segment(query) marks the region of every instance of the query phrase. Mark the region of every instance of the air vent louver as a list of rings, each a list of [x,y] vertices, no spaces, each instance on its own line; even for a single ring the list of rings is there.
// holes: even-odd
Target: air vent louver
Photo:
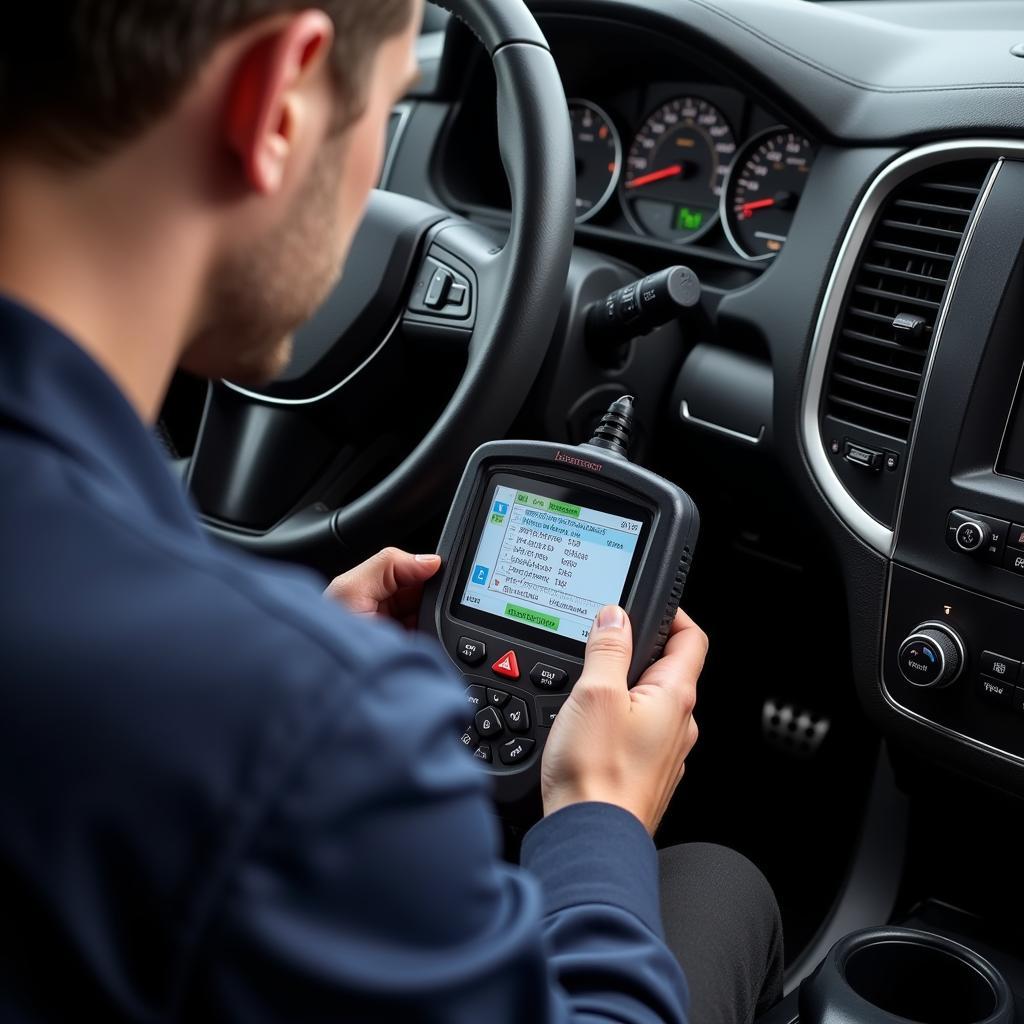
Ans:
[[[846,297],[828,378],[827,412],[838,419],[904,441],[908,439],[936,320],[967,225],[991,164],[977,159],[937,166],[910,178],[897,187],[885,201],[872,227]]]

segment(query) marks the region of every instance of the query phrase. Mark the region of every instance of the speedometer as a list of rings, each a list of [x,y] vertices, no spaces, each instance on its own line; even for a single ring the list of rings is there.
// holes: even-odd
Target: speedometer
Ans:
[[[784,246],[814,158],[813,146],[805,137],[785,127],[775,127],[753,139],[745,148],[736,163],[722,196],[722,212],[727,238],[738,253],[749,260],[766,260],[778,254]]]
[[[732,130],[724,115],[716,106],[701,98],[686,96],[669,101],[652,114],[637,134],[627,157],[622,189],[623,206],[627,217],[638,232],[678,243],[687,243],[703,235],[718,219],[719,196],[737,150]]]

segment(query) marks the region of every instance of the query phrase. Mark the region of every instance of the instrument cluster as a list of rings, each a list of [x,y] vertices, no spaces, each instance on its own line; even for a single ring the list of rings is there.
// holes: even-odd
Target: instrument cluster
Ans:
[[[573,98],[569,103],[577,171],[576,221],[583,223],[622,219],[636,234],[683,246],[708,236],[719,223],[726,242],[748,261],[769,261],[782,250],[816,153],[811,141],[789,125],[736,124],[755,120],[741,111],[746,104],[731,104],[732,110],[694,88],[655,102],[638,123],[631,127],[591,98]]]

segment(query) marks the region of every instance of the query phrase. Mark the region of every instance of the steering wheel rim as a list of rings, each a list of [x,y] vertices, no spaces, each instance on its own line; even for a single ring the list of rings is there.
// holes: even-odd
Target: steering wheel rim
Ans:
[[[448,0],[442,5],[471,30],[489,52],[497,82],[497,112],[501,155],[512,198],[511,224],[506,244],[499,249],[482,229],[440,210],[429,241],[472,267],[478,278],[479,298],[463,376],[439,418],[406,458],[393,471],[348,505],[333,510],[314,503],[293,511],[266,532],[245,531],[208,518],[208,528],[222,538],[264,554],[297,560],[332,569],[345,557],[357,557],[392,539],[413,514],[420,520],[455,483],[472,450],[484,441],[504,434],[519,411],[546,355],[565,287],[574,236],[575,167],[567,106],[552,99],[565,96],[558,71],[542,32],[522,0]],[[199,459],[208,425],[205,416],[195,457]],[[249,400],[260,401],[260,396],[245,392]]]

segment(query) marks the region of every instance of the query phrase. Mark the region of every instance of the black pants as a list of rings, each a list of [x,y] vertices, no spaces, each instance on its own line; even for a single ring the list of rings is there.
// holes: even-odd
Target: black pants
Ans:
[[[773,891],[761,872],[745,857],[727,848],[703,843],[689,843],[660,851],[661,907],[667,943],[683,967],[691,991],[690,1020],[695,1024],[749,1024],[773,1005],[782,994],[783,950],[781,918]]]

